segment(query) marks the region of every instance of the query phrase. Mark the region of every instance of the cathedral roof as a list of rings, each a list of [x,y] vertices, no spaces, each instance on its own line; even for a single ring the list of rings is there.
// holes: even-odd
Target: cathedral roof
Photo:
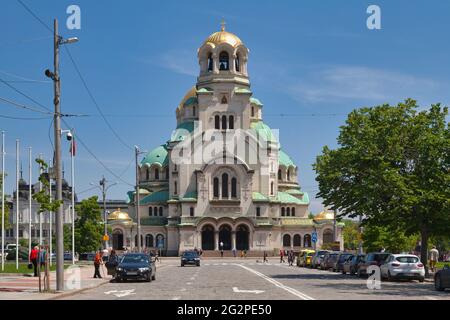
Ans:
[[[112,221],[132,221],[127,212],[122,212],[119,207],[119,209],[118,210],[113,212],[109,215],[107,219],[109,222]]]
[[[241,40],[234,34],[226,31],[225,32],[224,27],[222,27],[222,31],[216,32],[210,35],[204,42],[204,44],[210,43],[214,45],[219,45],[225,43],[229,44],[230,45],[235,48],[243,44]]]
[[[143,198],[140,202],[141,205],[144,205],[157,202],[165,202],[169,200],[169,191],[167,190],[159,190],[161,191],[156,191],[147,196]]]
[[[145,157],[141,162],[141,166],[146,164],[147,165],[151,166],[153,164],[158,164],[162,166],[165,166],[169,164],[167,148],[165,145],[161,145],[148,153]]]
[[[257,121],[259,122],[255,122],[251,123],[251,129],[254,129],[259,136],[260,137],[266,141],[273,142],[277,143],[277,140],[272,131],[271,128],[262,121]]]
[[[171,136],[170,142],[176,142],[183,141],[186,137],[188,135],[194,131],[195,125],[194,121],[187,121],[182,123],[177,126],[176,130],[174,130]]]
[[[279,160],[279,164],[287,167],[292,166],[296,167],[295,163],[292,160],[284,151],[280,150],[279,151],[278,156]]]
[[[183,108],[185,104],[189,103],[191,104],[195,102],[196,102],[197,96],[197,90],[195,86],[192,87],[192,88],[188,90],[184,97],[181,101],[177,109],[179,111]]]
[[[292,204],[298,204],[302,205],[309,204],[309,197],[307,193],[303,193],[302,199],[300,199],[288,193],[284,192],[278,192],[277,200],[281,202],[281,203]]]

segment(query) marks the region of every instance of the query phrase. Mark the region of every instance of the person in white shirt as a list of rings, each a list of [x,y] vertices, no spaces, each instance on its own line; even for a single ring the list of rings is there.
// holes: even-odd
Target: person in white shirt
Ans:
[[[435,246],[434,245],[430,251],[429,257],[430,263],[430,268],[432,272],[435,272],[436,270],[436,264],[438,260],[439,254],[439,253]]]

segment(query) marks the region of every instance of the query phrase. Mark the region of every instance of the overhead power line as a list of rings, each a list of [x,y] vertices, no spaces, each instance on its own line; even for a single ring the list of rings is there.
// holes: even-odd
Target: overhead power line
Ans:
[[[51,29],[49,25],[48,25],[37,16],[23,1],[19,0],[17,0],[25,9],[27,11],[42,25],[53,34],[53,30]]]
[[[52,83],[51,81],[43,80],[38,80],[27,78],[11,73],[1,70],[0,69],[0,73],[4,74],[5,75],[19,79],[21,80],[19,81],[5,81],[8,82],[25,82],[42,83]]]
[[[54,113],[47,111],[43,111],[32,107],[15,102],[4,98],[0,97],[0,101],[2,101],[9,104],[19,108],[24,109],[35,112],[52,115]]]
[[[0,115],[0,118],[4,118],[14,120],[47,120],[51,118],[52,117],[35,117],[37,118],[29,117],[19,117],[3,115]]]

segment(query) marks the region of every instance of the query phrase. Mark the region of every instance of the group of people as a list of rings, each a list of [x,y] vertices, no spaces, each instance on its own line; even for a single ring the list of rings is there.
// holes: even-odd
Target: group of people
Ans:
[[[287,261],[291,267],[294,264],[295,260],[295,254],[293,250],[285,251],[287,250],[280,249],[280,263],[285,263],[284,257],[287,256]]]
[[[38,275],[38,262],[40,267],[42,270],[45,266],[46,259],[47,255],[47,252],[44,246],[34,246],[30,253],[29,258],[31,264],[32,264],[34,272],[34,276],[37,277]]]

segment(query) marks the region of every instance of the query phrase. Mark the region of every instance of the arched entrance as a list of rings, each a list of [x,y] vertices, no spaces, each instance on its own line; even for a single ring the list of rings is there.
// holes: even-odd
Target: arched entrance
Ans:
[[[247,226],[243,225],[239,225],[236,230],[236,249],[239,250],[249,250],[249,230]]]
[[[227,225],[222,225],[219,229],[219,249],[227,250],[231,250],[231,245],[232,247],[231,240],[231,227]],[[220,245],[221,241],[223,243],[223,247],[221,249]]]
[[[202,242],[202,250],[214,250],[214,227],[211,226],[211,225],[207,225],[203,227],[201,232]]]
[[[113,241],[113,249],[116,250],[123,250],[124,243],[124,239],[122,231],[119,229],[117,229],[113,231],[112,239]]]
[[[332,243],[333,241],[333,231],[331,229],[327,229],[323,231],[323,244]]]

